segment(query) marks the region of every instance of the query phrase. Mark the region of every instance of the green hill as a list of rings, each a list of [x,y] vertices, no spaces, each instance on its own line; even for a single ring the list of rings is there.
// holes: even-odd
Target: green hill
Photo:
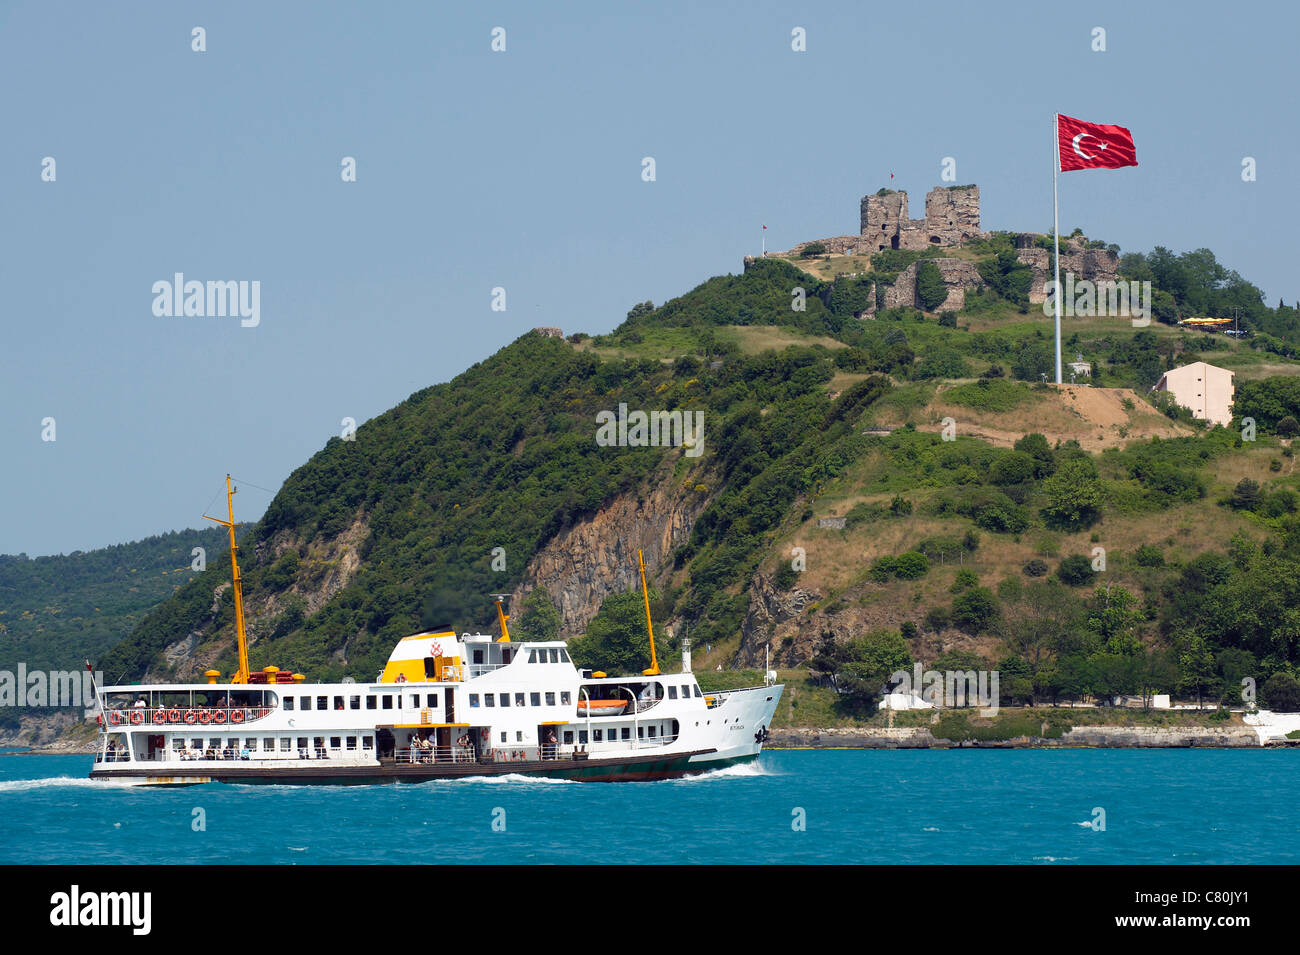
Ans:
[[[1247,340],[1104,318],[1068,322],[1066,349],[1093,362],[1104,390],[1035,387],[1051,349],[1051,324],[1026,306],[1017,281],[968,298],[968,309],[944,319],[915,310],[881,310],[873,321],[858,320],[861,277],[824,281],[785,261],[760,260],[740,275],[717,277],[660,307],[638,305],[611,335],[563,340],[529,333],[448,383],[428,388],[323,449],[289,477],[241,549],[254,665],[290,667],[315,679],[372,678],[399,637],[430,626],[491,627],[493,592],[516,594],[515,636],[574,636],[574,658],[594,666],[621,661],[644,640],[625,604],[640,546],[653,573],[666,656],[689,634],[702,668],[761,666],[766,645],[784,667],[811,667],[841,688],[840,707],[865,708],[879,675],[901,661],[1001,668],[1007,702],[1152,690],[1233,697],[1244,675],[1283,694],[1300,654],[1300,500],[1284,418],[1299,414],[1296,310],[1263,306],[1257,289],[1198,254],[1157,254],[1126,263],[1166,277],[1175,311],[1245,300]],[[219,562],[211,562],[98,661],[112,675],[192,678],[210,666],[233,669],[232,609]],[[1238,371],[1239,411],[1257,418],[1258,439],[1244,442],[1238,430],[1205,430],[1184,411],[1142,397],[1164,369],[1200,358]],[[620,408],[704,414],[701,448],[601,446],[596,415]],[[996,265],[997,242],[966,251]],[[804,310],[792,309],[794,287],[805,289]],[[1096,548],[1105,548],[1105,571],[1093,572]],[[955,422],[955,441],[944,440],[944,419]]]

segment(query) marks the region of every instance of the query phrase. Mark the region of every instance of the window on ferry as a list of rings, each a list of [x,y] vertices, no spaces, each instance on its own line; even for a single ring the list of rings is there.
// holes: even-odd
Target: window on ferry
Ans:
[[[361,707],[359,695],[354,695],[349,698],[349,708],[353,710],[359,710]]]
[[[561,691],[560,696],[561,705],[569,706],[571,702],[571,697],[569,691]]]
[[[431,708],[436,708],[438,705],[437,693],[430,693],[426,695],[426,705]]]
[[[537,655],[537,651],[530,649],[528,652],[528,663],[538,663]]]
[[[546,703],[547,706],[555,706],[555,695],[554,691],[548,691],[545,693]]]
[[[480,706],[479,694],[475,693],[471,693],[469,696],[469,704],[472,709]]]
[[[563,647],[558,650],[561,661],[566,663],[571,662],[566,650]]]
[[[344,699],[341,695],[334,697],[334,707],[335,711],[344,709]]]
[[[560,662],[559,657],[559,652],[558,648],[549,648],[549,658],[551,663],[556,663]]]
[[[244,748],[245,748],[251,751],[256,751],[257,747],[257,738],[246,738],[244,742]]]
[[[330,749],[339,749],[341,742],[341,737],[330,737]]]
[[[621,738],[625,741],[630,740],[630,727],[623,727],[621,731]]]
[[[313,747],[319,750],[324,748],[324,737],[313,737]]]
[[[473,652],[473,664],[483,664],[484,660],[484,654],[482,649],[475,649]]]
[[[308,745],[308,738],[302,737],[297,739],[297,748],[301,751],[307,749]]]
[[[328,709],[328,697],[322,695],[316,697],[316,708],[319,710],[324,710]]]
[[[195,749],[199,749],[203,748],[203,743],[202,739],[190,739],[190,747]]]
[[[649,728],[649,738],[656,738],[656,726],[652,724]]]
[[[286,696],[284,700],[284,710],[294,710],[294,697],[290,696]]]
[[[502,693],[499,695],[500,699],[500,706],[505,707],[509,707],[511,703],[511,698],[509,693]]]
[[[419,708],[419,694],[411,694],[410,699],[410,704],[411,708]]]
[[[486,707],[495,707],[495,694],[491,693],[486,693],[484,696],[484,702]]]
[[[500,734],[500,743],[507,743],[507,733],[503,731]]]
[[[697,684],[694,688],[694,694],[695,698],[701,698],[702,694],[700,689]]]
[[[304,696],[300,698],[300,709],[306,711],[311,710],[311,696]],[[286,697],[286,709],[291,699],[291,698]]]
[[[563,742],[566,744],[572,744],[574,741],[574,734],[572,730],[566,730],[563,734]]]
[[[226,744],[227,748],[232,749],[239,749],[239,742],[237,738],[231,738],[226,740]]]
[[[578,742],[582,744],[588,743],[588,734],[586,730],[578,730]]]
[[[345,739],[347,743],[346,748],[350,751],[355,751],[357,748],[357,736],[350,736]]]
[[[507,665],[511,662],[512,656],[512,652],[510,648],[503,648],[502,653],[502,661],[503,665]]]
[[[668,685],[668,699],[673,700],[677,699],[677,687],[674,685]]]
[[[593,735],[593,742],[603,742],[603,729],[596,729],[592,731]]]
[[[391,695],[386,694],[382,696],[382,710],[391,710],[393,707],[393,701]]]
[[[373,710],[377,708],[377,697],[374,695],[366,695],[366,710]]]
[[[525,704],[525,697],[523,693],[515,693],[514,705],[522,708]]]
[[[533,692],[529,694],[530,706],[541,706],[541,694],[538,692]]]
[[[269,738],[262,738],[262,751],[267,752],[274,752],[275,748],[275,739],[267,737]]]
[[[291,746],[292,742],[291,738],[280,738],[280,748],[281,752],[287,752],[291,751]]]
[[[516,742],[523,742],[523,731],[516,731]]]
[[[637,735],[638,739],[643,739],[645,734],[645,726],[637,726]]]
[[[221,742],[220,738],[210,738],[208,744],[209,748],[216,749],[221,749]]]
[[[373,749],[373,737],[368,735],[362,737],[362,750],[368,750]]]

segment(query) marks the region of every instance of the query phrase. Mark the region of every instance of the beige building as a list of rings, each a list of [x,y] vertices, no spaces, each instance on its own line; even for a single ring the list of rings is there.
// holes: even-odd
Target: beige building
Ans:
[[[1231,407],[1234,396],[1233,372],[1202,362],[1197,362],[1170,370],[1158,382],[1154,390],[1169,391],[1178,404],[1191,410],[1194,417],[1227,427],[1231,425],[1232,420]]]

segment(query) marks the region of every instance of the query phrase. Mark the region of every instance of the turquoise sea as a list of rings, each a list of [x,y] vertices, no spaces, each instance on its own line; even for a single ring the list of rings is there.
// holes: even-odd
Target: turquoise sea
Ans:
[[[768,751],[754,763],[688,779],[647,783],[576,783],[513,778],[352,787],[209,785],[170,789],[99,783],[86,779],[90,757],[0,755],[0,863],[182,864],[479,863],[696,863],[1252,864],[1300,862],[1300,752],[1280,750],[960,750],[834,751]]]

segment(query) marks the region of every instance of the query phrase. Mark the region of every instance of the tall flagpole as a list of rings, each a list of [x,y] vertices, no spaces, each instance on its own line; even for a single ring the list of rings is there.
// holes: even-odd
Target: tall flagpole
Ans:
[[[1054,114],[1054,156],[1053,179],[1054,223],[1054,283],[1055,339],[1055,361],[1056,381],[1058,385],[1062,384],[1061,314],[1061,300],[1062,292],[1059,273],[1059,217],[1057,179],[1060,165],[1059,136],[1059,114]]]

